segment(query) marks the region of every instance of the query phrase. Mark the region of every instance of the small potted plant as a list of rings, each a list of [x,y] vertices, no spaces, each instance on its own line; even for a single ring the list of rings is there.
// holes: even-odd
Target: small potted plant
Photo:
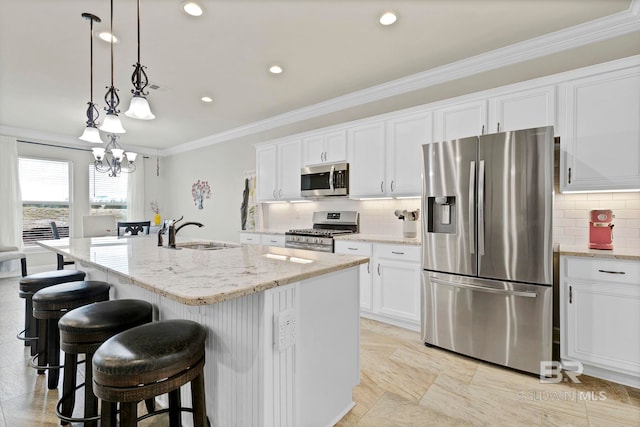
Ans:
[[[159,210],[159,205],[156,199],[150,202],[151,208],[152,212],[153,210],[154,216],[154,224],[156,225],[160,225],[161,223],[161,218]]]

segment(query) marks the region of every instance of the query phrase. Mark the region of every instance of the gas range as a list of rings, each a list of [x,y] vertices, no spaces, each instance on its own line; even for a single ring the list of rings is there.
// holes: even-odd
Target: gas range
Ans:
[[[334,236],[358,232],[359,218],[358,213],[354,211],[322,211],[313,213],[313,228],[309,229],[292,229],[285,233],[285,247],[326,252],[334,252]]]

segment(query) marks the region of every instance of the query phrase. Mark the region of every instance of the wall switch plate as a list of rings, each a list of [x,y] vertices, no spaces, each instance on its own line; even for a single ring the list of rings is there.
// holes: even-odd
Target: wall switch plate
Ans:
[[[294,345],[296,337],[296,319],[295,310],[290,309],[279,313],[274,316],[274,346],[278,351],[282,351]]]

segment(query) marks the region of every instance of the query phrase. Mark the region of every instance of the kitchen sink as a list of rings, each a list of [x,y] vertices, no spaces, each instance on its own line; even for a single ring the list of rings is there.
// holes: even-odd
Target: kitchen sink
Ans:
[[[189,242],[185,243],[176,244],[177,248],[184,248],[196,250],[216,250],[234,248],[241,247],[238,245],[229,243],[211,242]]]

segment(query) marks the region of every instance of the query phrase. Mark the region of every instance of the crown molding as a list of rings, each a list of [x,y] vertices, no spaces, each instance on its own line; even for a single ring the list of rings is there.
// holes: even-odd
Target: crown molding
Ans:
[[[161,155],[173,155],[265,131],[347,109],[466,77],[598,42],[606,40],[640,30],[640,0],[632,0],[628,9],[618,13],[511,45],[435,68],[358,91],[242,126],[159,151]]]
[[[84,142],[76,138],[65,135],[57,134],[30,129],[26,129],[22,128],[0,125],[0,135],[15,136],[18,140],[22,140],[52,144],[58,144],[62,147],[69,147],[89,150],[90,152],[92,147],[102,145]],[[127,151],[132,151],[142,155],[153,156],[158,155],[158,150],[144,147],[133,146],[129,144],[125,144]]]

